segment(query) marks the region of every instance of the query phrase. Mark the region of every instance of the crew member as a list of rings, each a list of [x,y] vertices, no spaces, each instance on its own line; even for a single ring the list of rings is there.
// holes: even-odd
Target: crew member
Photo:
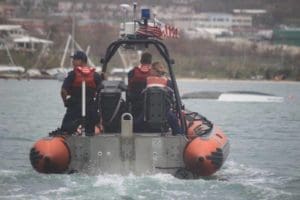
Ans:
[[[173,107],[174,103],[174,93],[173,86],[171,81],[167,76],[167,71],[164,65],[160,62],[153,62],[152,67],[150,72],[150,76],[147,77],[147,88],[152,87],[159,87],[165,89],[168,93],[168,97],[166,100],[166,107],[167,105],[166,112],[166,116],[168,123],[170,126],[172,130],[172,134],[174,135],[179,134],[181,133],[181,129],[180,127],[178,118],[176,113],[172,107]]]
[[[64,117],[62,123],[61,130],[70,134],[74,134],[80,125],[85,127],[86,135],[90,136],[95,133],[95,125],[99,126],[100,120],[100,114],[97,110],[96,95],[98,89],[102,83],[102,79],[100,75],[96,73],[94,68],[87,66],[87,57],[85,53],[81,51],[77,51],[72,57],[73,71],[69,72],[63,83],[61,90],[61,96],[64,104],[67,109]],[[85,119],[82,119],[82,83],[84,80],[86,83],[86,115]]]
[[[135,118],[141,114],[143,107],[143,97],[142,92],[146,87],[146,82],[147,78],[150,74],[151,65],[152,61],[152,55],[148,52],[144,52],[141,56],[140,65],[137,66],[132,69],[128,74],[128,90],[127,99],[130,104],[129,106],[132,114],[134,118]]]

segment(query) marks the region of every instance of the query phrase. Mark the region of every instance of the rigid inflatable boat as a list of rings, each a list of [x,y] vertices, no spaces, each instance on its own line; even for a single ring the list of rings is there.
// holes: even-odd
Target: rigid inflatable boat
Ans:
[[[110,44],[103,59],[101,59],[103,72],[107,71],[109,62],[120,48],[134,50],[132,49],[143,50],[150,48],[156,49],[166,64],[171,82],[174,88],[174,107],[182,132],[174,134],[166,123],[165,114],[165,96],[160,88],[155,88],[144,96],[145,121],[153,128],[149,131],[139,132],[133,132],[133,118],[127,97],[126,80],[104,80],[102,89],[98,92],[99,100],[99,105],[102,111],[102,123],[105,129],[100,135],[89,136],[70,134],[66,135],[57,130],[50,133],[48,137],[38,140],[30,150],[30,160],[34,169],[41,173],[69,173],[74,172],[116,174],[125,175],[131,173],[138,175],[160,173],[168,173],[180,178],[197,178],[203,176],[210,176],[220,169],[229,154],[229,142],[227,136],[214,124],[199,113],[186,110],[182,104],[173,70],[174,61],[170,57],[167,47],[158,39],[149,35],[128,34]],[[147,26],[146,22],[139,26]]]

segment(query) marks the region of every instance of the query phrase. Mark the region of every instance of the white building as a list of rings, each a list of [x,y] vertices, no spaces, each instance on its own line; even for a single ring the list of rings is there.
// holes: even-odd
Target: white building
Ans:
[[[240,15],[242,14],[236,15],[224,13],[202,13],[200,14],[196,14],[191,16],[188,20],[191,21],[190,25],[194,27],[203,28],[213,28],[230,29],[235,26],[243,27],[247,26],[248,27],[252,27],[252,17],[247,15]]]
[[[178,27],[189,37],[195,38],[198,37],[209,37],[214,38],[219,36],[232,35],[232,31],[234,27],[244,27],[248,28],[252,27],[252,16],[248,15],[238,14],[218,13],[214,13],[204,13],[189,15],[191,16],[180,17],[173,19],[173,23]]]
[[[34,37],[28,35],[24,29],[19,25],[0,25],[0,49],[6,49],[24,50],[35,51],[37,46],[40,45],[49,45],[53,43],[52,41],[48,40],[46,40]]]
[[[259,15],[266,14],[267,12],[266,10],[262,9],[235,9],[234,8],[233,13],[237,14],[241,14],[254,15]]]
[[[232,27],[252,27],[252,17],[247,15],[233,15],[232,22]]]
[[[224,13],[200,13],[202,14],[194,15],[192,18],[192,25],[196,27],[203,28],[231,28],[232,24],[232,15]]]

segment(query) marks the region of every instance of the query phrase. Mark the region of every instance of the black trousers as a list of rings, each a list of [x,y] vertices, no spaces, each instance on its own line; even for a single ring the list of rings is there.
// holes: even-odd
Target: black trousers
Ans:
[[[66,113],[63,119],[61,129],[69,134],[71,134],[75,133],[79,125],[84,125],[85,127],[86,135],[90,136],[94,134],[95,126],[100,120],[100,116],[97,111],[97,106],[95,102],[88,104],[86,107],[86,115],[85,120],[83,120],[82,115],[82,109],[80,104],[73,105],[68,107],[66,111]]]

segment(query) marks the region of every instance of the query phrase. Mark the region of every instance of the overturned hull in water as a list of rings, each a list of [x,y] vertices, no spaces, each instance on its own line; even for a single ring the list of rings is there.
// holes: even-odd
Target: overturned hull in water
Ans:
[[[197,92],[187,93],[182,95],[182,99],[214,99],[219,101],[232,102],[271,102],[280,103],[284,102],[284,98],[280,96],[276,96],[271,94],[258,92],[248,91],[235,91],[227,92],[207,91],[201,91]]]

